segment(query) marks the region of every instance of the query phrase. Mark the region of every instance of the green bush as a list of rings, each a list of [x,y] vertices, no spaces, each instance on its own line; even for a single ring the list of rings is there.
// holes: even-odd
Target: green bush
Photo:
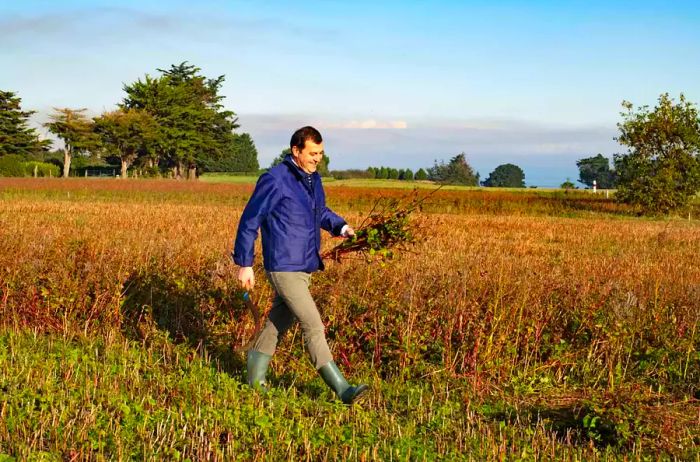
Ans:
[[[666,214],[682,209],[687,209],[692,199],[700,190],[700,118],[696,105],[686,100],[682,93],[678,104],[667,93],[661,95],[657,106],[653,110],[644,105],[635,110],[631,102],[622,102],[627,112],[623,113],[623,122],[617,124],[621,134],[617,139],[620,144],[628,148],[628,152],[615,155],[615,165],[618,176],[618,187],[615,197],[617,201],[633,205],[646,214]]]
[[[6,155],[1,157],[0,158],[0,176],[11,177],[19,177],[26,176],[26,172],[24,164],[24,160],[22,156],[16,155]]]
[[[24,162],[25,176],[33,176],[36,166],[37,176],[40,177],[60,177],[60,171],[59,167],[51,163],[42,162],[34,161]]]
[[[60,168],[52,163],[36,161],[25,161],[23,157],[18,155],[5,155],[0,158],[0,176],[7,177],[30,177],[34,175],[35,168],[38,177],[60,177]]]

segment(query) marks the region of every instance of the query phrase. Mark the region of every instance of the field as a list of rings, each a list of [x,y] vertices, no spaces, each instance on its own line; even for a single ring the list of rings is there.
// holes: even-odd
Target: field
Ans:
[[[370,263],[360,258],[329,264],[326,271],[314,275],[312,290],[321,310],[335,360],[350,379],[372,386],[368,400],[350,408],[337,403],[310,365],[298,326],[281,343],[271,365],[272,390],[264,395],[245,386],[243,346],[253,331],[252,318],[243,306],[229,254],[242,208],[253,184],[128,180],[0,179],[0,460],[416,460],[700,460],[700,221],[641,218],[603,196],[584,192],[451,190],[437,192],[414,218],[422,230],[418,244],[392,261]],[[400,197],[408,190],[328,184],[328,204],[354,224],[359,222],[379,197]],[[272,294],[259,267],[254,300],[266,308]],[[338,242],[327,237],[324,249]]]
[[[333,178],[323,178],[324,185],[332,187],[341,186],[368,188],[392,188],[411,189],[415,188],[426,189],[434,189],[437,185],[431,181],[407,181],[388,179],[351,179],[337,180]],[[245,175],[216,173],[204,173],[199,180],[209,183],[232,183],[236,184],[255,183],[258,177]],[[480,189],[475,187],[456,185],[445,185],[442,189],[446,190],[465,191]],[[507,191],[520,192],[526,192],[530,190],[523,188],[511,188]],[[545,191],[554,191],[551,189],[544,189]],[[500,188],[501,192],[507,188]],[[539,188],[539,192],[544,190]]]

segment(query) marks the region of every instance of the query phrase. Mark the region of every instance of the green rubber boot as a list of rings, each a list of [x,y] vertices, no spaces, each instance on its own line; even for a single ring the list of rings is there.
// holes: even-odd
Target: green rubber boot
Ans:
[[[266,374],[269,363],[271,359],[271,356],[264,353],[253,350],[248,350],[247,355],[247,378],[249,386],[254,387],[258,387],[264,390],[267,390]]]
[[[351,404],[358,401],[358,399],[370,388],[365,384],[361,384],[357,386],[351,386],[346,380],[338,368],[334,361],[331,361],[317,370],[324,381],[336,394],[345,404]]]

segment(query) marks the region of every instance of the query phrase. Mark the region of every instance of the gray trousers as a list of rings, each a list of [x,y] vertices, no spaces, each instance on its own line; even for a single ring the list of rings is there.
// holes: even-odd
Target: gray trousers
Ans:
[[[303,272],[268,272],[267,274],[275,293],[273,304],[265,325],[252,347],[253,350],[270,355],[274,354],[278,341],[293,324],[297,318],[300,322],[303,332],[305,344],[313,364],[317,370],[333,359],[325,337],[324,326],[319,312],[309,290],[311,274]]]

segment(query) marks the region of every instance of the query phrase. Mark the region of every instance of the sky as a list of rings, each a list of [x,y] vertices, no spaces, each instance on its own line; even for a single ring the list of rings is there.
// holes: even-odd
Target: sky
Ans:
[[[576,160],[601,153],[609,157],[625,150],[614,141],[623,101],[652,106],[665,91],[677,98],[682,91],[692,102],[700,102],[700,7],[696,1],[437,1],[240,1],[212,1],[0,0],[0,89],[17,92],[25,109],[38,111],[32,122],[39,127],[54,107],[87,108],[92,115],[114,109],[124,96],[123,85],[187,60],[208,77],[226,76],[222,91],[226,108],[237,113],[241,132],[250,132],[257,146],[261,165],[266,166],[283,150],[295,128],[311,124],[322,132],[331,169],[363,168],[380,165],[418,170],[463,152],[484,180],[499,164],[514,163],[524,169],[527,185],[557,186],[568,178],[578,179]]]

